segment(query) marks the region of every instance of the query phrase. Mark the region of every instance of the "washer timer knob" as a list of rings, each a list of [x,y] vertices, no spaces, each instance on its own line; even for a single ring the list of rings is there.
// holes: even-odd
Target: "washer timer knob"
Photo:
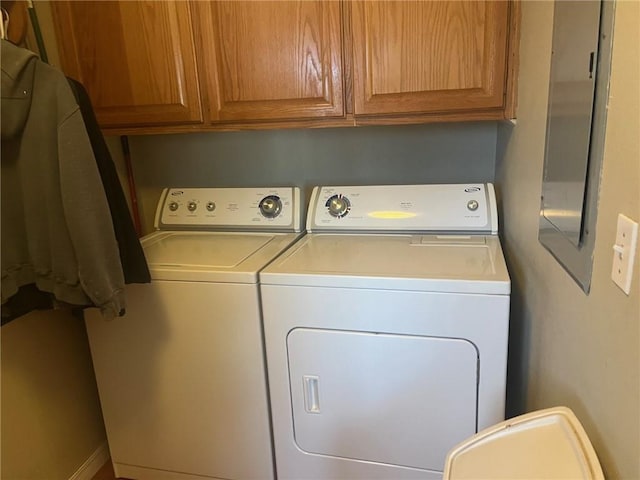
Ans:
[[[479,205],[478,201],[474,200],[469,200],[467,204],[467,206],[468,210],[473,211],[477,210],[479,206]]]
[[[197,203],[194,201],[189,201],[187,205],[187,209],[191,212],[194,212],[197,208]]]
[[[178,208],[179,206],[177,202],[173,201],[168,204],[169,211],[175,212]]]
[[[216,209],[216,205],[213,201],[209,201],[206,205],[206,207],[207,211],[212,212]]]
[[[259,206],[260,213],[267,218],[273,218],[277,217],[280,213],[282,209],[282,201],[278,196],[274,195],[270,195],[265,197],[260,201]]]
[[[336,194],[328,199],[325,205],[328,209],[330,215],[336,218],[341,218],[347,215],[350,210],[351,206],[349,199],[341,194]]]

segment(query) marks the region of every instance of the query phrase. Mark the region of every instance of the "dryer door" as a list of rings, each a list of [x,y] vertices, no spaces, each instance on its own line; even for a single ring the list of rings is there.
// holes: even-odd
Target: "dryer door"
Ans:
[[[294,433],[297,446],[308,453],[432,470],[442,470],[448,449],[476,432],[478,354],[474,344],[464,339],[298,328],[291,331],[287,339]]]

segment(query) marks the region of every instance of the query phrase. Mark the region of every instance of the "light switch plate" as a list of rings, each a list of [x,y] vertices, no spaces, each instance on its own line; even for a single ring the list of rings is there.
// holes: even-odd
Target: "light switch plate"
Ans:
[[[628,295],[630,294],[634,260],[635,256],[638,232],[638,223],[630,219],[623,214],[619,214],[618,218],[615,244],[613,247],[614,251],[612,273],[612,280]]]

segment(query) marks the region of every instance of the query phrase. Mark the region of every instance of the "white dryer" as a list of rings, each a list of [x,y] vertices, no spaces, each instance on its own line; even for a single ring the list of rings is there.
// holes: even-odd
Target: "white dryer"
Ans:
[[[510,281],[497,235],[497,208],[492,184],[342,187],[315,187],[307,216],[307,235],[260,273],[277,473],[278,479],[441,479],[446,455],[452,447],[477,431],[504,419]]]
[[[217,189],[170,189],[163,192],[156,214],[156,232],[144,238],[142,243],[152,276],[152,284],[128,286],[126,316],[106,322],[95,310],[87,312],[86,323],[115,476],[136,479],[273,479],[274,471],[264,352],[263,332],[257,283],[259,271],[300,237],[300,201],[298,188],[263,188]]]

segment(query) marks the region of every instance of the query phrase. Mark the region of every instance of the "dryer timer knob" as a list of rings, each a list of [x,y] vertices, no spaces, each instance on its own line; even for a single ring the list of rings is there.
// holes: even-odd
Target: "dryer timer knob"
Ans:
[[[336,218],[341,218],[348,214],[350,210],[351,206],[349,199],[341,194],[336,194],[328,199],[325,205],[328,209],[330,215]]]

